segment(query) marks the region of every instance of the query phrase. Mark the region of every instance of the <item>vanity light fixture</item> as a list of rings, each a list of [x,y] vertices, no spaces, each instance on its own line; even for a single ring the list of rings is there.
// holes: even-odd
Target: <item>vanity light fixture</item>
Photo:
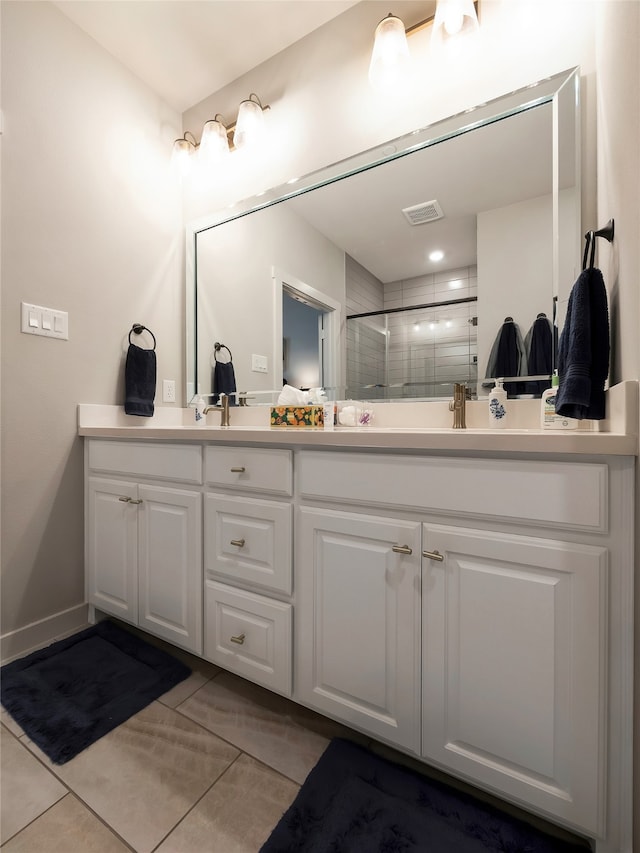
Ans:
[[[214,162],[221,162],[230,152],[228,130],[222,122],[220,114],[216,114],[215,118],[205,122],[202,132],[199,155],[203,161]]]
[[[172,166],[181,177],[188,175],[191,167],[191,158],[197,150],[198,144],[194,136],[190,131],[186,131],[184,136],[174,141],[171,162]]]
[[[374,44],[369,69],[369,80],[372,87],[375,91],[385,94],[393,91],[404,76],[409,65],[410,57],[406,31],[402,20],[391,13],[376,26],[374,38]]]
[[[263,107],[257,95],[253,92],[248,98],[242,101],[239,107],[238,115],[234,133],[234,146],[238,148],[258,145],[263,137],[265,125],[264,118],[264,111],[269,107]]]
[[[229,153],[236,149],[254,147],[265,137],[264,112],[270,109],[269,105],[263,106],[256,93],[251,93],[248,99],[242,101],[240,105],[237,120],[234,124],[225,125],[220,114],[204,123],[200,143],[190,131],[186,131],[182,137],[173,142],[172,163],[182,177],[188,175],[195,155],[208,167],[222,163]]]
[[[374,37],[374,44],[369,67],[369,81],[374,90],[382,94],[387,94],[395,91],[408,72],[410,57],[408,42],[408,37],[430,25],[433,25],[432,42],[439,44],[456,35],[479,29],[477,11],[478,0],[437,0],[436,14],[429,17],[406,29],[401,19],[391,13],[377,25]]]
[[[433,23],[432,42],[443,42],[450,38],[463,33],[476,31],[480,28],[475,6],[473,0],[438,0],[436,12]]]

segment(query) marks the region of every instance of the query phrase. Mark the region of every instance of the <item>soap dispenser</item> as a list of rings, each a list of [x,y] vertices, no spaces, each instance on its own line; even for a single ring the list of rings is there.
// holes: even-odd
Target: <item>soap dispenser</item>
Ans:
[[[204,415],[205,401],[201,395],[196,395],[193,399],[191,405],[194,415],[194,422],[196,426],[206,426],[207,423],[205,413]]]
[[[507,393],[503,386],[504,378],[496,378],[495,385],[489,394],[489,424],[490,428],[505,428],[507,419]]]

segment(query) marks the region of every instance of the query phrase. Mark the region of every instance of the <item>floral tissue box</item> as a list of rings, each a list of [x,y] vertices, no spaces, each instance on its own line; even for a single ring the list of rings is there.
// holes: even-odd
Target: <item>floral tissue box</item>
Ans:
[[[270,422],[271,427],[295,427],[299,428],[312,427],[323,427],[323,405],[299,405],[301,406],[288,405],[271,407]]]

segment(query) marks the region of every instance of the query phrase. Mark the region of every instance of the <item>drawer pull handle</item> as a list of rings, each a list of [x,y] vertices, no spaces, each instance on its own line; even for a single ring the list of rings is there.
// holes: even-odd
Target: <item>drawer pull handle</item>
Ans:
[[[141,499],[131,499],[128,501],[132,504],[134,504],[138,505],[143,503],[143,500]]]
[[[246,635],[243,633],[237,636],[231,636],[230,639],[231,642],[241,645],[244,644],[245,638]]]
[[[245,539],[243,538],[241,539],[234,539],[230,540],[230,544],[234,546],[236,546],[240,548],[244,547],[245,543]]]
[[[121,502],[131,502],[132,499],[129,497],[120,497],[117,499]]]
[[[440,562],[444,561],[444,556],[437,551],[438,550],[431,552],[426,550],[422,552],[422,556],[429,559]]]
[[[244,466],[235,466],[230,469],[232,473],[244,473],[245,471],[246,470]]]
[[[412,550],[410,546],[404,545],[392,545],[392,552],[407,555],[412,555]]]

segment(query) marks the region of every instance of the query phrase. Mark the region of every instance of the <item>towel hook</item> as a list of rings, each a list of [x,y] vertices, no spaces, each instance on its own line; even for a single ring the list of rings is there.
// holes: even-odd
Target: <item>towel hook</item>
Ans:
[[[216,341],[214,344],[214,357],[215,361],[218,361],[217,354],[222,348],[228,351],[229,357],[229,362],[232,362],[233,360],[232,354],[229,348],[225,345]]]
[[[151,336],[153,340],[153,349],[155,352],[156,346],[156,339],[152,331],[143,325],[138,323],[134,323],[129,333],[129,342],[131,345],[131,332],[135,333],[136,335],[140,335],[144,330],[148,331]]]

